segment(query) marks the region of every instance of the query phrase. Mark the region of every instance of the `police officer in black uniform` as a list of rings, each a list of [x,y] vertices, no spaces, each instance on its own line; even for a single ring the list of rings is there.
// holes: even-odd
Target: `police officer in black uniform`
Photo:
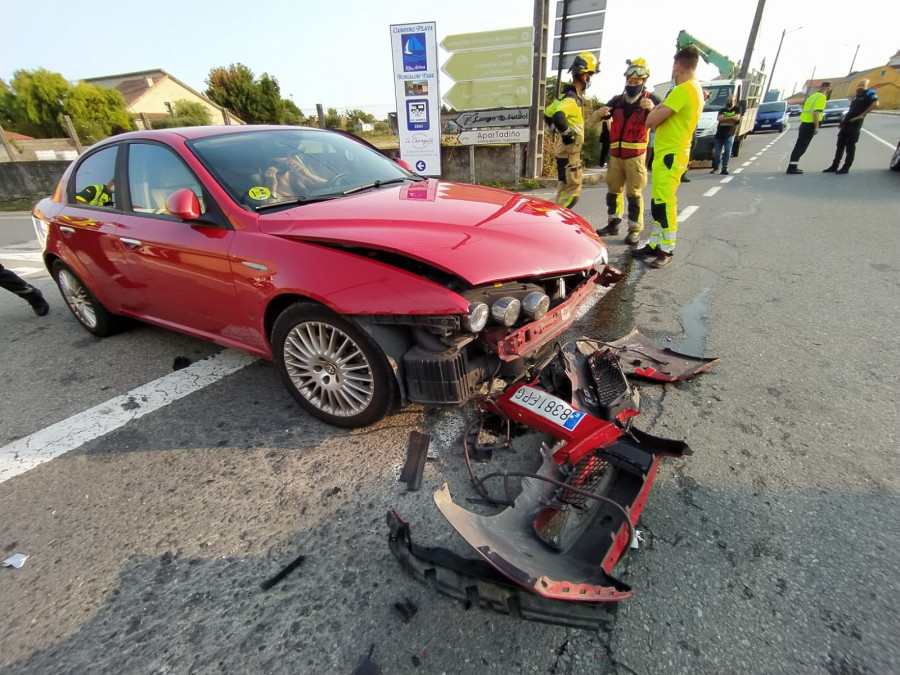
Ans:
[[[869,79],[863,79],[858,82],[856,94],[852,100],[849,108],[841,122],[837,138],[835,155],[832,164],[822,172],[826,173],[847,174],[854,160],[856,144],[859,138],[864,118],[867,114],[878,106],[878,97],[874,90],[869,89]],[[846,158],[842,167],[838,167],[846,149]]]

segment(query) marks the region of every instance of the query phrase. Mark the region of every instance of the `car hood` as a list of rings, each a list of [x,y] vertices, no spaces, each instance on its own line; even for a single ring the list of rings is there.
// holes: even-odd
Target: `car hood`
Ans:
[[[370,190],[331,201],[308,204],[275,213],[261,213],[258,227],[266,234],[312,242],[372,249],[400,254],[456,275],[473,285],[558,272],[567,272],[591,267],[594,260],[605,248],[589,224],[572,211],[539,199],[492,188],[431,180],[400,186]]]

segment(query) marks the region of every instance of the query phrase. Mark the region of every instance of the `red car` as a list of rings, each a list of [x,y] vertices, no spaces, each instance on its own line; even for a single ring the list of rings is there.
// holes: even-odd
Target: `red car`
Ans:
[[[36,204],[33,214],[46,265],[75,317],[89,333],[102,337],[115,331],[127,316],[272,359],[290,393],[311,414],[335,426],[354,427],[370,425],[404,402],[461,404],[492,376],[515,378],[552,351],[552,343],[601,284],[617,278],[608,265],[608,251],[587,222],[573,212],[538,199],[490,188],[424,179],[350,135],[303,127],[217,126],[127,133],[93,145],[67,169],[54,195]]]

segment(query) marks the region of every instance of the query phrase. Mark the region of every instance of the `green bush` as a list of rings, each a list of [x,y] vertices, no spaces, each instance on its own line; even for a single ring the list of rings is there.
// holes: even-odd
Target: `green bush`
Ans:
[[[585,166],[598,166],[600,159],[600,152],[599,131],[597,127],[593,126],[586,126],[584,144],[581,151],[581,157]]]

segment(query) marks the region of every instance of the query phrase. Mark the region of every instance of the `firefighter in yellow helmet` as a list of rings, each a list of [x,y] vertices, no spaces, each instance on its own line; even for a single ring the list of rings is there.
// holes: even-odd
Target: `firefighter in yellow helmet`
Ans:
[[[597,72],[597,59],[591,52],[582,52],[575,57],[569,71],[572,75],[572,82],[565,85],[562,94],[545,109],[545,120],[558,134],[554,149],[557,166],[558,184],[556,203],[569,208],[574,207],[581,192],[582,187],[583,167],[581,157],[581,151],[584,141],[583,95],[591,80],[591,76]]]
[[[627,201],[628,233],[625,240],[627,244],[636,244],[643,228],[643,209],[642,192],[648,182],[645,158],[649,139],[649,130],[646,125],[647,116],[661,101],[645,87],[650,74],[645,60],[641,58],[627,62],[624,91],[613,98],[597,112],[601,119],[612,119],[610,131],[610,154],[607,175],[607,193],[608,225],[597,232],[603,236],[617,236],[622,219],[623,203],[622,196],[624,191]]]

